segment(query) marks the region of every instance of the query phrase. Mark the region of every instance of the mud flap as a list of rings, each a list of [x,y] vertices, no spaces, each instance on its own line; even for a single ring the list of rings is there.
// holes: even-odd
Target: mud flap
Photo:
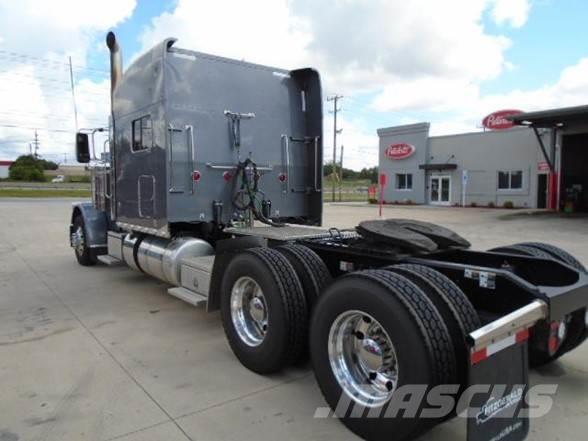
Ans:
[[[529,431],[528,405],[525,400],[528,389],[528,354],[527,341],[522,341],[498,351],[486,357],[472,357],[472,361],[469,371],[469,386],[484,388],[484,385],[490,385],[486,392],[472,391],[467,412],[467,441],[519,441],[525,439]]]

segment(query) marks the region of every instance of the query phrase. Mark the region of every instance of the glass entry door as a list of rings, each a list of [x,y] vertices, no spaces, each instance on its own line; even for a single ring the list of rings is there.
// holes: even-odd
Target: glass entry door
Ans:
[[[451,176],[432,176],[430,180],[430,203],[440,205],[450,205],[451,201]]]

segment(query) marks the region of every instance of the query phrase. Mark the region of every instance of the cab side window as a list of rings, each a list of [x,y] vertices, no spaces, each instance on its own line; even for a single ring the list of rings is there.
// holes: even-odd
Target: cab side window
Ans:
[[[137,119],[132,122],[132,151],[136,152],[149,149],[153,146],[153,134],[152,121],[150,116],[144,116],[144,117]]]

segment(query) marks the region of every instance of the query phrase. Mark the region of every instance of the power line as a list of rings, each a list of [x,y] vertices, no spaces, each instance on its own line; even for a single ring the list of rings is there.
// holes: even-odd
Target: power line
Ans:
[[[18,59],[25,60],[31,62],[48,66],[52,65],[55,66],[59,66],[65,69],[65,70],[69,67],[69,63],[66,63],[55,60],[44,58],[37,57],[27,54],[20,53],[9,51],[4,50],[0,50],[0,56],[6,59]],[[104,69],[93,68],[85,66],[75,66],[75,70],[85,70],[106,73],[110,72]]]
[[[42,96],[46,98],[56,98],[61,99],[68,100],[67,92],[71,91],[68,89],[60,89],[52,88],[51,91],[60,92],[60,91],[63,93],[51,93],[48,91],[43,90],[41,93]],[[91,93],[83,93],[84,100],[93,103],[103,103],[108,97],[107,93],[102,94],[89,92]],[[3,89],[0,88],[0,96],[4,91],[4,93],[13,92],[13,90]],[[104,98],[100,100],[96,98],[86,98],[87,96],[98,97]]]
[[[6,126],[7,125],[22,127],[33,127],[33,129],[39,129],[46,126],[50,127],[55,125],[64,127],[71,127],[71,131],[75,131],[75,126],[72,119],[58,118],[26,118],[23,117],[19,118],[0,118],[0,123]],[[107,126],[105,120],[94,118],[83,119],[85,125],[89,125],[99,127]]]
[[[41,79],[40,81],[24,81],[21,79],[7,79],[8,83],[12,86],[15,84],[18,84],[34,86],[38,86],[42,88],[48,87],[51,91],[56,92],[70,92],[70,88],[69,81],[54,81],[59,84],[47,84],[53,82],[53,80],[45,80]],[[84,92],[84,95],[88,95],[104,97],[108,94],[108,90],[105,86],[103,92],[97,91],[88,91]],[[4,88],[0,90],[7,92],[12,92],[14,87],[8,88]],[[43,94],[49,95],[46,90]],[[57,87],[61,85],[64,87]],[[60,94],[56,96],[63,96]]]
[[[13,109],[6,109],[6,111],[0,111],[0,115],[5,115],[8,117],[12,116],[18,119],[26,118],[31,119],[37,119],[58,120],[71,121],[71,117],[59,116],[55,115],[49,112],[27,112],[29,111],[24,112],[19,110]],[[90,116],[86,119],[93,120],[98,120],[103,121],[107,117],[104,111],[104,117],[99,116],[95,117]]]
[[[0,140],[0,144],[18,144],[26,142],[28,143],[29,141],[29,139],[13,139],[9,140],[5,139],[4,140]]]
[[[28,130],[35,130],[51,132],[64,133],[71,133],[69,134],[76,132],[73,130],[60,129],[42,128],[24,126],[12,124],[0,124],[0,127],[11,128],[21,129]]]

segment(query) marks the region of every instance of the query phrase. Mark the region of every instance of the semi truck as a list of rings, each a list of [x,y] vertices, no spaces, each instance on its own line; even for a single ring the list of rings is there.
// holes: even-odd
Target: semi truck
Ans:
[[[76,133],[76,158],[92,170],[92,201],[73,204],[69,241],[81,266],[122,264],[170,284],[167,293],[220,314],[228,342],[240,364],[261,375],[269,374],[309,359],[324,399],[342,423],[359,436],[371,440],[410,440],[461,412],[455,404],[446,415],[433,418],[389,412],[406,386],[421,385],[429,392],[443,385],[454,385],[452,398],[475,385],[504,385],[502,393],[490,390],[472,395],[466,413],[468,441],[521,440],[527,436],[530,423],[528,413],[528,368],[552,362],[583,343],[587,335],[588,275],[583,265],[565,250],[540,242],[520,243],[484,251],[473,251],[468,240],[439,225],[406,219],[365,220],[351,230],[322,227],[323,177],[323,100],[319,72],[310,68],[287,70],[239,61],[179,48],[171,37],[137,58],[123,73],[121,49],[112,31],[106,36],[111,68],[111,113],[109,125]],[[109,140],[97,148],[94,137],[97,132],[106,132]],[[421,411],[433,410],[434,404],[425,401],[418,406]]]

